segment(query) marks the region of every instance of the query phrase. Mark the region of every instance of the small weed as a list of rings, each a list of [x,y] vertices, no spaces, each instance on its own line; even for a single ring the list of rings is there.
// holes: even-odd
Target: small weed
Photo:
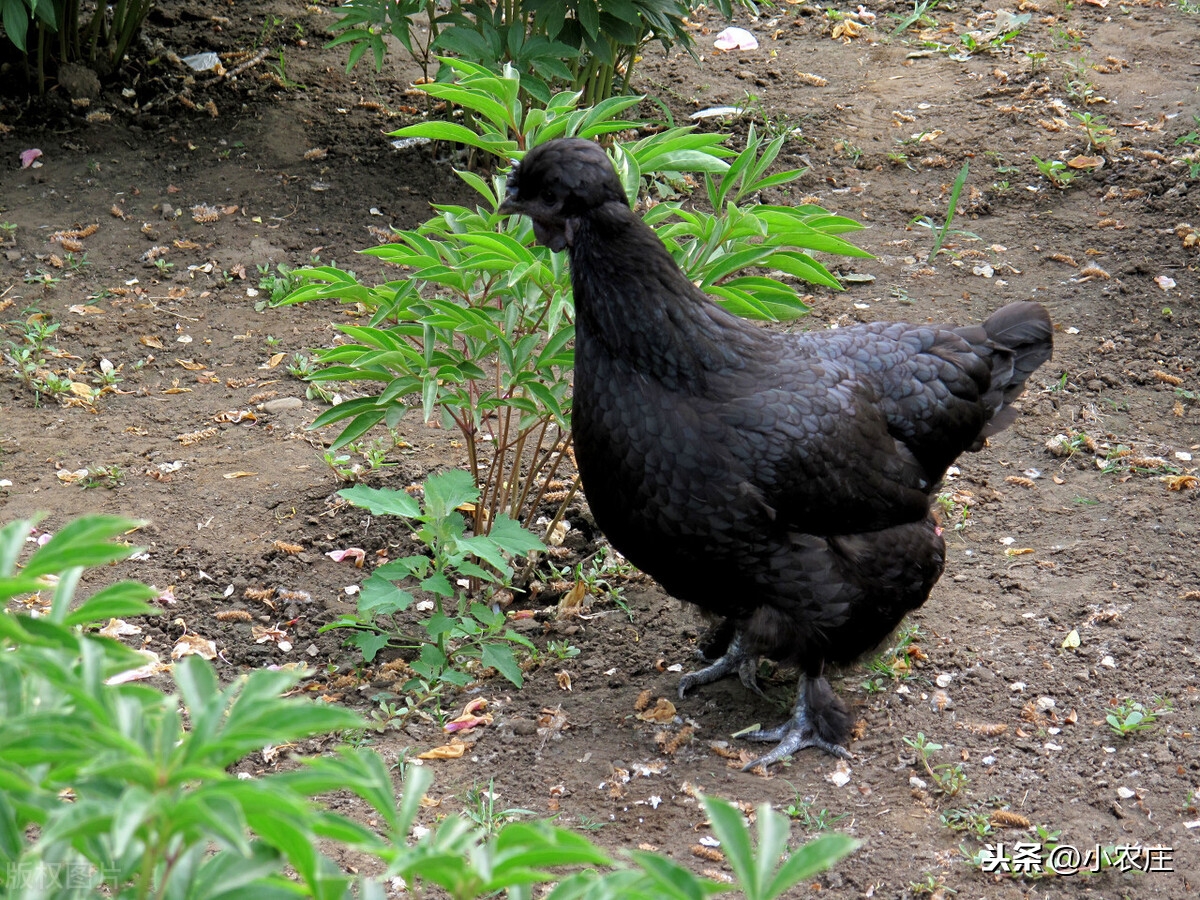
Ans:
[[[1030,156],[1037,166],[1040,173],[1050,181],[1056,188],[1065,189],[1074,181],[1078,174],[1067,167],[1066,163],[1059,160],[1044,160],[1035,155]]]
[[[863,149],[857,145],[844,140],[836,143],[834,148],[846,158],[857,164],[864,154]]]
[[[995,830],[991,820],[991,811],[1002,806],[1000,798],[990,798],[980,803],[967,807],[950,809],[940,814],[939,818],[942,825],[952,831],[968,833],[981,843]]]
[[[585,814],[581,814],[577,816],[578,821],[577,828],[586,831],[596,831],[604,827],[609,823],[596,820]]]
[[[957,491],[942,491],[935,498],[935,505],[941,518],[943,527],[949,527],[956,531],[960,532],[971,526],[971,508],[975,502],[968,494]]]
[[[1159,716],[1173,709],[1172,701],[1164,697],[1154,697],[1148,706],[1128,698],[1113,703],[1114,709],[1105,716],[1105,720],[1112,732],[1122,737],[1128,737],[1134,734],[1153,729]]]
[[[926,738],[923,733],[919,732],[915,738],[903,737],[904,742],[916,750],[923,767],[933,782],[935,790],[947,797],[953,797],[964,789],[969,780],[961,764],[952,765],[947,763],[936,764],[930,763],[937,752],[943,749],[943,745],[934,742]]]
[[[909,889],[912,894],[919,895],[944,896],[948,894],[957,894],[956,890],[947,886],[942,878],[933,874],[927,874],[924,880],[919,882],[910,882]]]
[[[111,490],[124,484],[124,472],[118,465],[108,465],[94,468],[88,468],[88,475],[77,483],[83,490],[99,487]]]
[[[1102,151],[1105,145],[1112,141],[1113,137],[1112,129],[1106,128],[1106,117],[1102,115],[1093,116],[1092,114],[1072,111],[1072,115],[1080,121],[1087,135],[1089,149],[1097,152]]]
[[[1082,45],[1082,37],[1066,27],[1051,28],[1052,47],[1057,51],[1078,51]]]
[[[478,826],[488,835],[494,835],[507,823],[519,816],[537,816],[534,811],[518,808],[510,808],[501,810],[496,808],[496,794],[494,788],[494,779],[489,779],[486,791],[475,784],[466,791],[463,801],[463,815]]]
[[[925,2],[916,2],[913,9],[903,17],[896,14],[888,14],[888,17],[896,20],[897,24],[890,33],[890,37],[894,38],[906,31],[913,26],[919,26],[919,28],[933,28],[937,26],[937,21],[928,13],[937,6],[938,0],[925,0]]]
[[[933,247],[928,258],[931,262],[941,252],[946,238],[951,232],[951,223],[957,211],[957,204],[964,186],[969,170],[969,160],[963,164],[951,187],[946,216],[943,223],[936,233]],[[914,224],[933,230],[934,224],[928,216],[923,216],[913,220],[909,224],[910,229]],[[978,239],[977,235],[961,229],[954,229],[952,233]]]
[[[793,800],[784,808],[784,812],[792,819],[798,821],[806,830],[820,832],[831,830],[836,823],[846,818],[848,814],[842,814],[834,815],[828,808],[815,809],[816,798],[807,798],[802,796],[800,791],[788,782],[795,794]]]
[[[548,642],[547,647],[547,653],[555,659],[562,660],[570,659],[579,656],[581,651],[566,640],[560,641],[553,640]]]
[[[165,274],[175,267],[175,264],[161,257],[159,257],[153,260],[153,264],[160,273]]]
[[[297,289],[303,282],[300,278],[294,275],[294,270],[286,265],[278,264],[273,275],[270,264],[256,266],[259,276],[259,290],[266,293],[267,297],[256,302],[255,310],[259,312],[268,307],[279,305],[283,298]]]
[[[73,273],[78,272],[90,264],[85,251],[77,255],[68,251],[64,256],[63,262],[67,269]]]
[[[905,681],[916,676],[911,663],[912,658],[924,656],[916,645],[916,640],[924,635],[917,624],[909,624],[897,633],[895,645],[887,649],[877,657],[864,665],[871,677],[863,686],[870,694],[882,690],[881,679]]]

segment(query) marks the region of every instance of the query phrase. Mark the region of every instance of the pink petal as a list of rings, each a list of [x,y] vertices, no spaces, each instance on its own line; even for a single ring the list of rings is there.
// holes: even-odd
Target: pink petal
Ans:
[[[43,155],[43,152],[39,149],[34,148],[23,151],[20,155],[22,163],[22,168],[29,168],[35,160]]]
[[[714,45],[718,50],[729,50],[733,49],[744,50],[753,50],[758,48],[758,42],[754,35],[744,29],[734,27],[730,27],[721,32],[716,39]]]

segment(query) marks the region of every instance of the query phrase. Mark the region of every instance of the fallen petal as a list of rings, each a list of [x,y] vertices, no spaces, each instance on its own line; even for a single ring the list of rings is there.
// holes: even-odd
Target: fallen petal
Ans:
[[[714,43],[715,48],[721,50],[754,50],[758,48],[758,41],[749,31],[736,27],[730,27],[721,32],[717,37]]]

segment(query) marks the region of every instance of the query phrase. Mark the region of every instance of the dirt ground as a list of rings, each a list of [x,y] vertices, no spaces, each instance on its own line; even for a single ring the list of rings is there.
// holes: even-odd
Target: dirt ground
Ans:
[[[841,266],[848,290],[813,295],[813,314],[788,327],[816,329],[856,320],[975,321],[1009,300],[1039,299],[1056,319],[1056,357],[1034,375],[1016,425],[970,456],[946,486],[947,572],[913,623],[916,647],[884,658],[888,672],[849,667],[834,682],[860,718],[850,766],[808,750],[765,778],[736,769],[734,731],[782,718],[794,684],[788,671],[769,679],[772,702],[749,695],[734,679],[701,689],[661,724],[635,717],[640,693],[672,699],[703,624],[643,577],[617,582],[629,611],[600,595],[586,618],[520,623],[537,643],[568,640],[580,654],[531,671],[521,691],[496,677],[481,686],[496,717],[460,760],[435,762],[434,816],[463,807],[468,789],[493,781],[497,805],[552,814],[610,848],[653,846],[704,871],[723,867],[692,852],[704,830],[695,791],[792,810],[796,838],[832,826],[864,842],[849,860],[794,895],[845,897],[1192,897],[1200,884],[1200,647],[1200,528],[1198,373],[1200,175],[1192,174],[1200,109],[1200,15],[1181,2],[967,2],[935,6],[902,34],[890,34],[912,8],[888,2],[826,9],[788,2],[736,20],[760,39],[757,51],[714,52],[717,16],[696,16],[697,60],[648,47],[634,86],[665,101],[679,120],[700,109],[739,104],[761,128],[793,129],[782,163],[810,167],[795,189],[766,198],[774,202],[815,201],[870,226],[853,238],[877,257]],[[149,553],[114,572],[170,590],[165,615],[128,640],[166,657],[184,630],[216,641],[222,673],[303,660],[315,669],[309,689],[370,712],[394,683],[318,629],[349,609],[363,572],[325,555],[349,545],[396,555],[404,531],[334,502],[344,483],[322,459],[333,433],[305,430],[324,408],[277,356],[330,346],[349,311],[335,303],[263,309],[262,267],[303,265],[315,257],[384,278],[374,260],[353,253],[377,242],[368,229],[421,223],[431,202],[474,202],[450,169],[463,161],[446,148],[392,149],[385,134],[418,114],[406,85],[417,73],[392,56],[384,73],[345,72],[341,51],[323,49],[332,19],[327,8],[195,0],[161,3],[145,33],[156,53],[271,51],[234,82],[146,64],[80,108],[56,90],[46,106],[6,97],[0,110],[0,347],[20,343],[34,314],[58,324],[48,368],[89,384],[111,366],[121,380],[93,404],[38,402],[7,359],[0,369],[0,519],[43,513],[49,531],[81,513],[104,512],[151,520],[135,538]],[[984,871],[964,860],[986,841],[1047,841],[1039,826],[1064,845],[1162,848],[1153,865],[1055,877]],[[453,436],[411,415],[372,485],[405,486],[465,459]],[[416,719],[365,737],[390,761],[445,742],[437,724]],[[927,260],[934,236],[913,219],[944,221],[951,182],[966,159],[971,169],[946,254]],[[1169,706],[1148,729],[1121,737],[1104,720],[1125,702]],[[929,763],[959,768],[967,783],[946,796],[904,737],[942,744]],[[929,50],[932,41],[960,48],[1021,13],[1031,14],[1016,37],[969,53]],[[579,562],[597,549],[584,504],[570,512]],[[1032,156],[1081,164],[1065,189],[1040,174]],[[293,648],[253,640],[252,626],[280,624]],[[1074,111],[1105,117],[1097,153]],[[73,253],[54,233],[98,226]],[[39,167],[20,169],[20,153],[40,148]],[[244,609],[249,623],[216,614]]]

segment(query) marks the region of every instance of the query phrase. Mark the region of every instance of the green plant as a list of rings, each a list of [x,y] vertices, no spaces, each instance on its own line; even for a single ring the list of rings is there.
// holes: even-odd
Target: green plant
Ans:
[[[125,559],[137,550],[113,541],[141,523],[112,517],[91,516],[67,524],[20,566],[16,562],[33,522],[19,520],[0,529],[0,606],[29,591],[54,591],[49,612],[40,618],[0,611],[0,709],[6,725],[0,734],[0,767],[5,787],[0,803],[0,891],[10,898],[70,898],[87,896],[215,898],[246,884],[255,897],[281,897],[289,882],[281,873],[287,864],[312,897],[341,897],[350,880],[315,848],[319,838],[331,838],[360,849],[384,850],[385,845],[371,830],[309,804],[304,778],[294,773],[242,780],[226,768],[260,747],[347,727],[359,721],[350,711],[279,696],[299,679],[295,672],[258,670],[221,690],[210,666],[194,656],[180,660],[173,669],[178,695],[166,695],[120,675],[147,663],[144,656],[93,632],[94,624],[115,617],[158,613],[147,602],[156,592],[136,582],[119,581],[76,603],[74,598],[85,568]],[[367,760],[347,755],[336,760],[346,771],[338,786],[363,789],[373,772]],[[386,775],[370,786],[373,791],[392,792]]]
[[[1072,111],[1072,115],[1079,120],[1086,133],[1089,149],[1100,152],[1113,138],[1112,129],[1106,127],[1106,117],[1102,115],[1094,115],[1084,112]]]
[[[162,274],[167,274],[170,270],[174,268],[175,264],[161,257],[154,259],[153,264],[158,271]]]
[[[1062,160],[1044,160],[1035,155],[1031,156],[1041,174],[1049,180],[1056,188],[1065,189],[1074,181],[1079,173],[1072,171]]]
[[[416,652],[409,664],[414,674],[405,687],[411,712],[440,697],[447,686],[462,687],[481,675],[481,668],[492,667],[518,687],[524,679],[511,649],[515,645],[533,651],[532,642],[506,627],[504,614],[483,601],[472,599],[460,582],[466,579],[496,589],[508,584],[513,573],[506,554],[518,556],[543,548],[539,540],[501,513],[487,534],[465,535],[465,519],[458,509],[479,499],[470,474],[454,470],[427,478],[423,505],[404,492],[358,487],[342,490],[339,495],[377,515],[393,515],[412,520],[418,526],[415,535],[429,553],[406,557],[381,565],[364,581],[355,614],[343,616],[323,629],[352,628],[350,643],[358,647],[369,663],[383,647],[392,646]],[[392,582],[414,580],[432,598],[433,614],[419,621],[420,634],[407,633],[398,615],[413,606],[415,597]]]
[[[580,650],[565,640],[561,641],[556,641],[552,640],[547,643],[547,654],[558,660],[564,660],[574,658],[580,655]]]
[[[938,0],[917,0],[914,4],[912,11],[902,17],[890,12],[887,17],[897,19],[897,24],[890,33],[890,37],[895,38],[915,25],[921,28],[932,28],[937,26],[936,20],[928,13],[938,5]]]
[[[899,680],[904,681],[916,676],[909,657],[916,652],[916,640],[924,635],[917,624],[909,623],[896,632],[894,645],[886,649],[876,657],[866,662],[863,667],[873,676],[869,681],[872,685],[866,689],[872,693],[882,690],[877,678],[885,678],[891,681]]]
[[[105,71],[116,71],[122,67],[125,57],[153,4],[153,0],[122,0],[112,5],[101,4],[95,7],[72,0],[0,0],[0,20],[7,38],[25,58],[27,78],[36,76],[39,92],[45,94],[47,72],[66,63],[85,63]]]
[[[909,890],[915,895],[927,894],[931,896],[944,897],[950,894],[955,894],[959,892],[947,886],[943,878],[929,873],[922,882],[909,882]]]
[[[87,476],[77,483],[84,489],[103,487],[110,490],[124,484],[124,472],[118,465],[108,465],[93,468],[89,466]]]
[[[1005,11],[997,13],[997,28],[986,33],[966,32],[961,35],[959,41],[967,55],[979,52],[994,52],[1002,49],[1019,35],[1021,30],[1031,19],[1031,13],[1012,15]],[[1001,25],[1001,15],[1005,16]]]
[[[991,820],[990,809],[981,804],[976,804],[970,807],[948,809],[940,814],[939,818],[942,825],[953,831],[968,833],[981,842],[993,832],[994,828]]]
[[[259,280],[258,289],[267,295],[266,299],[256,301],[255,310],[260,312],[267,307],[277,305],[290,293],[302,284],[301,279],[295,274],[297,270],[291,268],[283,264],[277,264],[272,274],[270,264],[256,266],[259,274]]]
[[[793,799],[783,811],[790,818],[799,822],[807,831],[829,831],[838,822],[847,817],[848,814],[833,815],[827,808],[815,809],[815,798],[807,798],[802,796],[800,791],[788,782],[795,795]]]
[[[53,322],[46,316],[31,308],[25,311],[30,315],[23,321],[15,321],[8,323],[8,327],[17,327],[20,331],[20,343],[6,341],[5,360],[20,380],[30,389],[34,389],[38,371],[43,369],[50,354],[55,352],[48,340],[60,328],[59,323]]]
[[[1122,737],[1126,737],[1146,731],[1153,730],[1160,715],[1173,709],[1170,699],[1163,697],[1155,697],[1146,705],[1128,698],[1114,703],[1112,711],[1106,714],[1105,720],[1112,732]]]
[[[564,88],[580,92],[588,106],[628,90],[633,68],[645,43],[657,40],[669,51],[673,46],[690,47],[692,42],[684,21],[692,4],[679,0],[556,0],[507,0],[493,5],[482,0],[451,0],[447,8],[428,0],[351,0],[337,10],[342,15],[334,29],[340,32],[327,46],[349,46],[347,72],[370,50],[377,70],[381,68],[387,49],[384,36],[392,35],[421,67],[427,82],[438,53],[479,61],[485,68],[499,74],[508,65],[521,74],[522,104],[547,103],[555,91]],[[414,17],[424,12],[429,30],[414,28]],[[727,17],[731,14],[730,0],[718,0],[717,5]]]
[[[741,813],[730,804],[705,797],[703,803],[713,830],[736,877],[739,889],[746,900],[771,900],[784,894],[788,889],[813,873],[824,869],[858,846],[858,842],[843,834],[825,834],[794,850],[787,849],[788,827],[786,819],[765,803],[757,807],[756,822],[758,845],[756,852],[751,839],[749,829]],[[634,854],[634,858],[644,863],[649,862],[647,856]]]
[[[497,809],[494,779],[489,779],[486,790],[475,783],[465,791],[462,809],[464,816],[481,828],[484,834],[489,835],[496,834],[507,823],[519,816],[536,816],[535,811],[518,808]]]
[[[957,205],[969,171],[969,160],[964,163],[951,187],[946,216],[940,228],[936,233],[933,247],[928,257],[931,261],[942,251],[946,237],[951,231],[951,224],[957,209]],[[914,224],[933,230],[934,224],[928,216],[920,216],[909,223],[910,227]],[[959,229],[954,229],[952,233],[978,238],[973,233]]]
[[[960,763],[952,765],[947,763],[933,765],[931,761],[937,752],[943,749],[943,746],[926,738],[923,733],[918,732],[916,738],[904,737],[903,741],[917,751],[919,760],[934,784],[935,790],[948,797],[953,797],[965,787],[969,780]]]

